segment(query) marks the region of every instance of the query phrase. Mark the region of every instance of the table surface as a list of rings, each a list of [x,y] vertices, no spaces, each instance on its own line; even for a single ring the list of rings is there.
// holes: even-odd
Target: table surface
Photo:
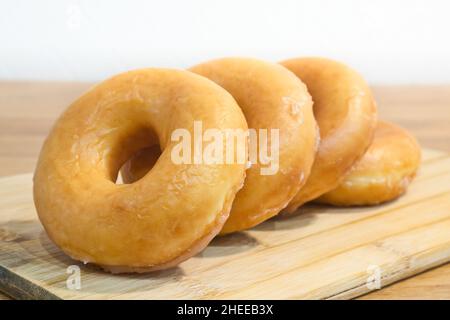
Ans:
[[[0,81],[0,177],[33,171],[41,145],[53,122],[66,106],[88,88],[90,84],[82,83],[52,82],[18,82]],[[400,124],[414,133],[423,147],[433,148],[450,152],[450,85],[443,86],[377,86],[373,88],[378,105],[380,118]],[[445,265],[404,280],[361,297],[361,299],[450,299],[450,263]],[[0,300],[9,298],[0,294]]]

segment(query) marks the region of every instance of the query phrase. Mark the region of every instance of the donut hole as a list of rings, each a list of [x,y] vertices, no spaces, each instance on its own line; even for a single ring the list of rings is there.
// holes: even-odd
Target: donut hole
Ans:
[[[128,184],[133,183],[139,180],[145,176],[153,167],[159,158],[162,152],[159,143],[139,150],[128,159],[122,167],[120,171],[120,174],[115,184]]]
[[[125,124],[120,132],[117,133],[116,137],[112,139],[114,142],[110,144],[110,149],[107,155],[106,166],[110,180],[116,184],[120,184],[131,183],[138,180],[138,179],[134,179],[134,175],[131,177],[124,177],[122,168],[128,165],[127,163],[137,157],[147,166],[137,166],[133,169],[133,173],[139,174],[139,179],[141,178],[151,169],[158,159],[161,154],[161,152],[158,138],[154,130],[144,125],[138,126],[126,126]],[[148,167],[148,161],[145,159],[150,159],[151,167]]]

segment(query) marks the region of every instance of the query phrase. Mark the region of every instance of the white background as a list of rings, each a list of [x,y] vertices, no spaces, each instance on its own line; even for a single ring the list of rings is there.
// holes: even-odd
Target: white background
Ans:
[[[223,56],[252,56],[275,61],[301,55],[317,55],[330,57],[347,62],[357,69],[372,83],[415,83],[450,83],[450,1],[429,0],[407,1],[384,0],[304,1],[208,0],[186,1],[117,1],[11,0],[0,0],[0,79],[85,80],[98,80],[128,69],[153,66],[184,68],[208,59]]]

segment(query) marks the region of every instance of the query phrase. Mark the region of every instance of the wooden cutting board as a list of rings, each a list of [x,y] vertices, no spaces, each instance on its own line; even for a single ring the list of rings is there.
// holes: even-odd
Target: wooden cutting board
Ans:
[[[32,199],[31,174],[19,175],[0,179],[0,290],[16,298],[81,299],[202,299],[206,298],[219,299],[247,298],[252,299],[275,299],[322,298],[328,299],[351,298],[372,291],[377,284],[378,274],[382,286],[450,261],[450,154],[424,149],[421,171],[406,195],[395,201],[377,207],[337,208],[318,206],[306,206],[299,213],[289,217],[277,217],[251,230],[217,238],[199,255],[170,270],[140,275],[110,275],[95,268],[70,259],[50,242],[37,218]],[[73,279],[73,274],[67,272],[67,268],[72,265],[80,266],[81,289],[67,289],[67,279]]]

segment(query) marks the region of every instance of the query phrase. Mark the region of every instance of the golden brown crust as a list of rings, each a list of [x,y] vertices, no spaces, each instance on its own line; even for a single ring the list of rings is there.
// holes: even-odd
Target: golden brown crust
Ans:
[[[225,202],[225,206],[219,214],[212,230],[201,238],[195,241],[196,242],[183,253],[174,259],[160,265],[149,267],[140,267],[118,266],[99,265],[101,268],[107,271],[115,274],[122,273],[143,273],[167,269],[178,265],[204,249],[215,236],[219,233],[227,219],[228,218],[232,203],[236,193],[241,189],[242,185],[237,185],[234,190],[231,190]]]
[[[363,78],[353,70],[342,64],[328,59],[318,58],[299,58],[285,61],[281,64],[296,74],[306,84],[314,102],[314,114],[320,129],[320,143],[310,175],[305,185],[292,200],[286,209],[287,212],[293,212],[300,206],[337,187],[355,162],[364,154],[371,142],[376,125],[377,115],[375,103],[370,90]]]
[[[175,164],[171,158],[171,150],[175,143],[169,138],[174,129],[184,128],[192,133],[194,120],[202,121],[207,126],[222,129],[234,129],[248,130],[245,118],[235,101],[226,91],[207,79],[186,71],[162,69],[143,69],[120,74],[94,87],[71,105],[56,123],[42,148],[34,178],[34,200],[39,217],[51,239],[69,255],[80,261],[98,264],[114,272],[155,270],[172,266],[193,255],[203,248],[219,230],[225,221],[236,193],[242,185],[245,175],[245,164],[207,165]],[[142,148],[158,144],[163,150],[153,169],[142,179],[133,184],[119,185],[114,183],[119,169],[128,158]]]
[[[407,187],[417,172],[420,162],[421,155],[420,148],[416,140],[412,135],[402,128],[387,122],[379,121],[376,130],[374,140],[366,153],[355,165],[349,173],[337,188],[323,195],[316,202],[342,206],[371,205],[382,203],[397,198],[406,191]]]
[[[256,129],[278,129],[280,137],[279,162],[279,171],[272,175],[261,175],[261,167],[259,163],[253,165],[247,171],[247,176],[243,188],[239,191],[233,204],[230,216],[221,232],[223,234],[250,228],[278,214],[290,201],[305,182],[309,174],[313,162],[317,137],[316,125],[313,115],[311,98],[304,84],[292,73],[278,64],[270,63],[254,59],[242,58],[225,58],[211,61],[195,66],[190,70],[214,81],[228,91],[236,100],[245,115],[249,128]],[[125,176],[130,179],[130,174],[136,174],[132,181],[138,177],[142,161],[147,161],[151,164],[151,155],[147,154],[133,160],[131,164],[127,165]]]

